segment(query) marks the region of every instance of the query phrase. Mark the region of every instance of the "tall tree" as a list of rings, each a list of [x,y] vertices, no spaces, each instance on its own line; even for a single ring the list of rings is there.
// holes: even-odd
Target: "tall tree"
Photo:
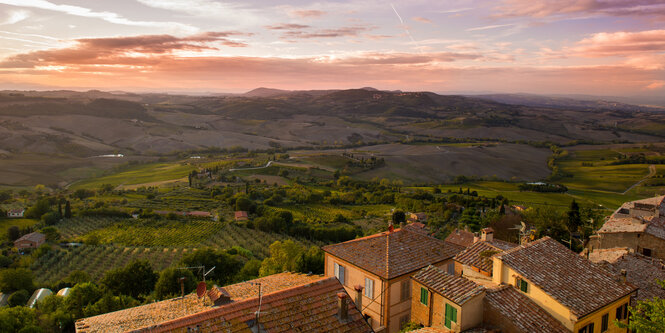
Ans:
[[[66,201],[65,208],[64,217],[66,218],[70,218],[72,217],[71,206],[70,202],[68,201]]]
[[[628,324],[617,323],[617,326],[624,328],[629,328],[631,332],[644,333],[660,333],[665,332],[665,300],[655,297],[650,300],[638,301],[635,307],[630,306],[629,311],[630,314]],[[665,288],[665,279],[656,281],[660,284],[661,288]]]
[[[582,223],[579,206],[574,199],[571,203],[568,213],[567,226],[570,235],[569,242],[569,247],[572,248],[572,233],[577,232],[582,225]]]

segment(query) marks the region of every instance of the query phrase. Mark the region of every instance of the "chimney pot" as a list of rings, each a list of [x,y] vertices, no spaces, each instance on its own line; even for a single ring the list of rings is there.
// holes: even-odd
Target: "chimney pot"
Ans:
[[[338,318],[340,322],[344,322],[348,321],[348,305],[346,300],[347,294],[345,293],[339,293],[337,294],[338,298]]]
[[[355,292],[356,290],[355,301],[355,305],[358,310],[358,311],[362,311],[363,291],[364,287],[360,285],[355,285],[354,288]]]
[[[621,270],[622,281],[625,283],[626,283],[627,277],[627,271],[624,269]]]

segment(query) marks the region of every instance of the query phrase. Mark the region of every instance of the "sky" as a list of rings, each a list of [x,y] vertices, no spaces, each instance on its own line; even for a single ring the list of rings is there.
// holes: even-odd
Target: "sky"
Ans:
[[[382,89],[447,93],[505,93],[578,94],[628,96],[665,96],[665,0],[515,0],[305,1],[138,0],[0,0],[0,89],[35,90],[69,89],[85,91],[89,89],[179,93],[242,92],[261,87],[295,90],[372,87]]]

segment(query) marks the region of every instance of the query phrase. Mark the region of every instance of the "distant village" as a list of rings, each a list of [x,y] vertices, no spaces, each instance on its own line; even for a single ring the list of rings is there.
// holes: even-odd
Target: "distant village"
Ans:
[[[227,286],[207,288],[201,284],[196,292],[175,298],[82,319],[76,322],[76,333],[105,332],[376,332],[395,333],[410,325],[416,333],[457,332],[571,332],[584,333],[629,331],[618,326],[627,322],[629,305],[656,297],[665,299],[665,290],[656,282],[665,278],[665,196],[624,203],[589,240],[580,255],[550,237],[533,239],[525,233],[518,244],[495,239],[492,228],[486,228],[477,233],[457,229],[444,240],[435,239],[422,221],[426,216],[413,214],[405,224],[391,225],[387,231],[341,243],[325,246],[325,274],[320,275],[285,272]],[[36,247],[42,239],[37,235],[27,235],[16,241],[18,246]],[[51,290],[36,290],[31,301],[35,301]],[[235,219],[246,219],[246,215],[239,211]]]

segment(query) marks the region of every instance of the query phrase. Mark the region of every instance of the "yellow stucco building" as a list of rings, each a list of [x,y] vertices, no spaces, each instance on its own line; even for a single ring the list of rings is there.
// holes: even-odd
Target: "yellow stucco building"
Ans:
[[[454,264],[452,259],[462,248],[454,245],[446,244],[442,241],[430,236],[421,228],[411,225],[402,228],[323,247],[325,254],[325,276],[336,276],[356,302],[363,314],[376,332],[397,333],[403,324],[411,320],[411,303],[412,295],[411,276],[424,267],[433,265],[450,272],[454,272]]]

